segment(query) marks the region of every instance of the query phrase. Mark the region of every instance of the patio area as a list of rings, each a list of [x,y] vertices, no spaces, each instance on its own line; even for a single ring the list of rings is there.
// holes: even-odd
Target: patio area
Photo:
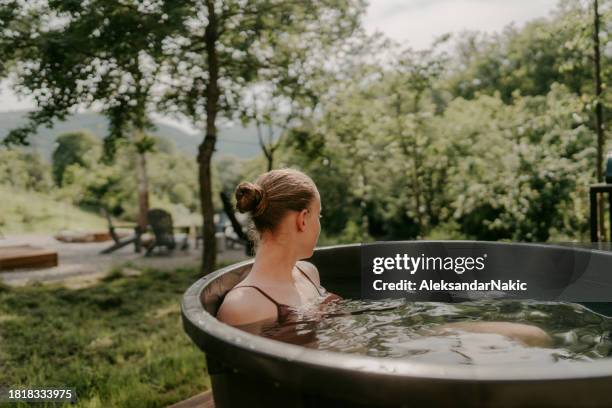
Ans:
[[[71,287],[80,287],[92,284],[109,273],[115,266],[124,266],[124,273],[140,274],[140,268],[149,267],[154,267],[158,269],[174,269],[185,266],[197,266],[201,258],[201,246],[197,250],[192,239],[188,250],[175,249],[171,254],[156,254],[144,258],[144,250],[140,253],[134,252],[134,245],[129,245],[109,254],[100,254],[100,251],[112,245],[113,241],[80,243],[72,243],[62,242],[49,235],[37,234],[8,234],[0,238],[0,247],[22,245],[30,245],[56,251],[58,256],[58,266],[46,268],[28,268],[14,269],[0,272],[0,282],[12,286],[22,286],[32,282],[51,283],[62,282]],[[218,253],[217,258],[218,262],[237,262],[247,258],[244,249],[228,249]]]

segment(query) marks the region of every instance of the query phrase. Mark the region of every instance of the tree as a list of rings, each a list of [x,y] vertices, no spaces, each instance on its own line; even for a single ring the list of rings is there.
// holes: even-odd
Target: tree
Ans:
[[[506,104],[511,102],[513,93],[518,90],[521,95],[539,95],[546,94],[554,83],[562,83],[577,94],[584,91],[591,78],[589,67],[582,61],[583,57],[570,48],[581,34],[577,28],[568,23],[574,18],[566,11],[559,11],[555,18],[530,21],[521,30],[511,25],[507,27],[500,33],[489,35],[471,32],[466,33],[457,43],[453,68],[454,74],[448,79],[452,94],[469,99],[476,97],[478,93],[493,94],[498,91]]]
[[[51,172],[50,166],[42,159],[38,153],[22,151],[22,149],[0,149],[0,185],[10,186],[17,190],[30,190],[45,193],[50,193],[53,189],[53,181],[50,176]]]
[[[242,100],[240,116],[243,124],[255,123],[259,143],[267,162],[267,171],[273,170],[275,163],[275,155],[291,132],[291,128],[303,128],[305,123],[311,122],[318,113],[322,100],[336,91],[338,84],[342,83],[342,76],[362,57],[373,58],[380,49],[374,49],[374,44],[381,46],[382,42],[376,43],[375,36],[369,37],[358,26],[348,37],[303,39],[301,35],[273,42],[273,47],[277,56],[275,64],[269,65],[259,77],[258,81],[248,86]]]
[[[39,14],[30,12],[24,1],[14,0],[8,0],[0,3],[0,80],[8,75],[11,67],[15,59],[19,57],[30,40],[33,28],[41,23]]]
[[[609,66],[609,57],[601,53],[601,44],[609,44],[610,38],[610,30],[606,28],[606,23],[612,15],[612,10],[609,6],[609,2],[602,4],[596,0],[589,0],[585,2],[578,0],[567,0],[561,3],[560,9],[567,24],[565,31],[573,34],[573,40],[566,43],[566,48],[571,52],[563,68],[569,70],[578,66],[585,68],[589,74],[580,93],[592,113],[592,126],[596,134],[595,143],[597,151],[596,169],[595,173],[597,182],[604,183],[604,151],[606,147],[605,130],[607,125],[605,116],[610,117],[605,102],[609,95],[604,94],[605,84],[612,79],[612,71]],[[605,203],[603,195],[599,195],[599,215],[598,213],[600,240],[606,240]]]
[[[272,72],[280,64],[286,63],[284,55],[276,52],[280,45],[289,42],[303,48],[314,47],[321,43],[348,36],[358,25],[365,4],[360,0],[329,0],[287,1],[281,2],[266,0],[248,2],[238,1],[216,2],[212,0],[200,1],[185,2],[189,11],[184,22],[184,31],[178,33],[174,39],[165,44],[169,62],[167,73],[170,80],[164,106],[166,111],[185,115],[197,126],[204,129],[205,136],[199,148],[198,158],[199,168],[200,196],[203,218],[203,233],[204,237],[202,270],[205,274],[213,271],[216,255],[213,216],[211,173],[211,161],[216,145],[218,120],[221,115],[230,119],[240,113],[241,99],[245,87]]]
[[[403,155],[402,167],[407,177],[406,188],[412,191],[413,201],[407,209],[410,214],[415,220],[420,236],[424,236],[432,225],[437,224],[438,216],[435,207],[434,195],[442,190],[444,177],[439,176],[435,163],[428,163],[427,150],[435,146],[433,134],[427,128],[431,118],[436,114],[436,107],[433,102],[436,82],[443,73],[447,62],[446,54],[438,52],[437,47],[449,37],[441,37],[431,49],[419,51],[404,50],[388,72],[386,81],[389,109],[389,115],[393,117],[392,129],[388,131],[395,136],[391,139],[397,142]]]
[[[8,55],[8,49],[20,45],[19,51],[12,53],[12,71],[17,77],[16,91],[34,97],[38,109],[29,113],[27,124],[10,132],[3,142],[7,144],[28,144],[28,138],[40,126],[52,126],[54,118],[62,120],[79,108],[92,108],[100,110],[110,120],[110,130],[105,142],[106,159],[112,158],[116,145],[116,140],[130,135],[137,154],[139,205],[139,225],[145,229],[148,206],[148,192],[146,154],[152,147],[152,140],[145,136],[145,130],[152,126],[150,115],[153,89],[158,81],[162,41],[173,28],[172,22],[183,9],[172,1],[149,5],[137,1],[101,0],[78,2],[66,0],[31,3],[11,2],[0,7],[0,16],[10,16],[12,42],[0,43],[3,55]]]
[[[603,156],[604,142],[604,126],[603,117],[602,86],[601,62],[600,41],[600,18],[598,0],[593,0],[593,66],[594,88],[594,98],[595,128],[597,136],[597,182],[604,182]],[[599,230],[601,234],[601,240],[605,242],[604,202],[603,198],[600,194],[599,209],[599,219],[600,221]]]
[[[352,236],[384,238],[412,238],[424,235],[438,222],[445,168],[441,163],[443,159],[436,135],[431,129],[432,120],[441,109],[437,105],[437,82],[445,64],[445,56],[436,49],[419,51],[405,50],[389,44],[378,49],[389,57],[379,64],[364,62],[359,70],[353,70],[326,100],[322,107],[324,113],[314,126],[317,136],[312,143],[304,143],[303,137],[296,152],[312,153],[312,167],[320,167],[323,158],[324,172],[330,172],[333,167],[338,171],[334,176],[348,181],[352,187],[349,196],[354,202],[349,201],[348,205],[359,209],[360,214],[350,227]],[[309,168],[321,177],[319,170]],[[332,217],[344,218],[333,212]],[[354,234],[360,228],[360,234]]]
[[[490,36],[468,35],[460,44],[455,74],[449,81],[450,88],[454,94],[468,98],[476,98],[482,93],[492,95],[498,92],[506,103],[513,103],[513,98],[528,95],[545,95],[558,83],[563,84],[572,92],[581,97],[586,109],[591,112],[592,118],[590,126],[594,131],[593,145],[597,152],[594,176],[592,181],[603,182],[603,160],[606,143],[605,131],[610,121],[610,94],[604,90],[612,78],[612,72],[609,53],[601,52],[601,45],[610,43],[610,31],[607,26],[612,14],[609,2],[602,3],[596,0],[561,0],[550,18],[536,20],[528,23],[520,30],[512,26],[506,28],[502,34]],[[604,240],[606,227],[604,207],[604,196],[599,196],[599,230]]]
[[[591,144],[592,131],[587,127],[588,115],[580,98],[562,86],[556,84],[546,96],[515,96],[513,105],[504,104],[500,95],[482,95],[470,101],[459,98],[453,100],[435,125],[436,131],[446,142],[446,156],[449,161],[448,190],[451,200],[447,217],[457,221],[463,233],[471,238],[491,240],[505,239],[542,242],[548,240],[552,235],[579,238],[587,227],[586,218],[588,182],[594,175],[595,148]]]
[[[99,159],[99,152],[93,150],[99,143],[97,138],[89,132],[72,132],[59,135],[56,140],[56,146],[52,154],[52,167],[54,180],[57,186],[61,187],[65,170],[69,166],[74,164],[89,168],[91,167],[91,162]]]

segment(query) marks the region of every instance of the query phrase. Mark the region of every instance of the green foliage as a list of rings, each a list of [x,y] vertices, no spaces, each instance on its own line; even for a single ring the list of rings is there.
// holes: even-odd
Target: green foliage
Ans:
[[[26,232],[39,233],[54,233],[63,229],[76,230],[105,231],[107,227],[106,220],[99,215],[84,211],[72,204],[71,200],[61,198],[54,194],[31,191],[0,184],[0,231],[5,234],[22,234]]]
[[[127,147],[120,149],[112,163],[101,161],[101,143],[92,141],[89,136],[76,132],[62,135],[54,156],[54,167],[61,170],[62,187],[54,187],[52,167],[41,160],[38,155],[15,148],[0,150],[0,185],[4,199],[1,207],[0,226],[5,226],[4,231],[26,231],[55,232],[61,229],[106,229],[106,223],[101,216],[100,208],[106,208],[115,216],[130,221],[137,219],[138,211],[135,160],[137,148],[126,141]],[[171,146],[147,153],[151,201],[151,205],[165,208],[178,218],[191,222],[191,214],[198,212],[199,204],[196,161],[174,151]],[[216,202],[216,209],[222,208],[220,202]]]
[[[467,98],[472,98],[478,93],[492,94],[498,91],[505,102],[509,102],[517,89],[523,95],[545,95],[554,83],[563,83],[574,93],[590,92],[593,88],[591,84],[592,78],[590,33],[591,28],[590,11],[576,2],[566,2],[565,7],[560,7],[553,19],[540,19],[529,22],[521,29],[511,26],[507,27],[502,33],[491,36],[483,36],[477,33],[470,33],[458,44],[458,73],[450,77],[450,84],[454,94]]]
[[[2,53],[6,55],[18,80],[16,88],[19,93],[32,95],[38,108],[28,114],[28,123],[11,131],[2,141],[6,144],[28,144],[28,138],[41,126],[51,126],[55,119],[64,120],[76,106],[96,107],[110,120],[109,133],[104,146],[105,156],[110,159],[117,148],[116,141],[127,136],[132,129],[144,130],[152,126],[149,116],[151,105],[151,90],[158,80],[162,42],[175,28],[176,21],[181,21],[182,6],[169,1],[158,7],[150,7],[135,1],[99,0],[79,2],[61,0],[30,3],[9,3],[0,7],[0,16],[6,15],[13,41],[12,47],[19,47],[18,51],[10,53],[9,44],[0,43]],[[146,149],[151,145],[146,143],[139,148]]]
[[[158,141],[154,138],[146,135],[139,140],[134,142],[134,148],[135,146],[137,152],[141,154],[143,154],[155,150],[156,142]]]
[[[546,241],[554,236],[581,240],[587,233],[587,190],[594,177],[595,136],[589,126],[589,107],[582,98],[563,85],[553,84],[545,95],[523,96],[517,91],[511,95],[511,103],[506,103],[500,93],[477,96],[470,100],[459,97],[452,99],[444,94],[444,77],[439,77],[445,54],[424,53],[415,58],[405,53],[397,66],[389,65],[376,69],[368,68],[352,79],[323,105],[323,116],[309,128],[294,129],[286,144],[285,158],[310,173],[320,189],[325,217],[322,221],[328,241],[335,234],[342,241],[346,236],[363,241],[371,237],[378,239],[404,239],[429,236],[463,237],[492,240]]]
[[[119,150],[113,163],[109,164],[100,162],[90,167],[86,167],[75,164],[70,166],[66,169],[64,178],[65,182],[61,194],[72,199],[74,203],[97,211],[101,208],[105,208],[115,215],[131,220],[136,219],[138,213],[137,186],[135,163],[135,156],[138,150],[134,145]],[[149,186],[152,202],[163,203],[170,205],[179,205],[187,212],[197,212],[199,199],[198,195],[197,170],[197,165],[194,159],[189,160],[182,154],[176,153],[172,154],[159,151],[147,153],[147,161]]]
[[[323,226],[332,232],[352,234],[357,224],[363,235],[378,238],[408,239],[424,235],[431,225],[435,224],[443,196],[440,192],[441,173],[445,170],[440,164],[440,148],[431,129],[431,121],[439,109],[431,100],[436,91],[433,85],[440,73],[445,56],[434,52],[413,52],[408,50],[402,53],[396,63],[380,69],[366,66],[323,103],[324,116],[309,128],[296,129],[288,140],[289,154],[304,158],[297,162],[311,174],[320,187],[321,196],[325,198]]]
[[[129,164],[123,160],[115,165],[100,164],[93,169],[89,169],[78,166],[71,166],[67,169],[65,177],[66,188],[64,193],[73,199],[74,203],[99,212],[102,207],[117,216],[122,215],[134,219],[136,215],[136,183],[133,176],[128,178],[125,174],[134,174]],[[126,167],[132,172],[126,173]]]
[[[578,238],[585,232],[587,188],[594,175],[594,159],[593,134],[584,124],[588,117],[580,99],[560,86],[553,86],[548,96],[516,97],[513,105],[505,105],[499,96],[482,96],[472,101],[457,99],[450,103],[437,129],[448,143],[446,157],[451,161],[447,189],[451,202],[447,215],[459,221],[462,232],[469,236],[492,240],[503,239],[534,241],[545,241],[549,239],[551,229],[563,231]],[[585,208],[580,212],[565,212],[565,208]]]
[[[56,145],[52,155],[53,177],[57,186],[61,187],[63,182],[64,173],[69,165],[78,165],[82,167],[89,168],[100,159],[100,142],[95,136],[88,132],[72,132],[59,135],[56,140]]]
[[[465,34],[457,45],[453,73],[448,76],[447,84],[452,94],[469,99],[483,93],[491,95],[498,91],[505,103],[511,103],[513,95],[518,91],[521,95],[546,95],[555,83],[563,84],[572,92],[583,97],[589,111],[594,108],[593,51],[593,1],[561,0],[551,18],[531,21],[521,29],[511,26],[507,27],[502,33],[490,36],[474,33]],[[604,92],[603,96],[606,124],[607,129],[611,119],[612,96],[605,90],[612,79],[612,55],[609,50],[611,31],[608,27],[612,17],[612,8],[603,0],[600,4],[601,24],[602,28],[600,32],[602,77]]]
[[[199,192],[197,164],[195,158],[188,158],[181,154],[171,154],[160,152],[148,154],[148,167],[150,190],[151,194],[159,199],[168,201],[174,204],[179,204],[193,212],[198,212],[199,206]]]
[[[38,154],[17,149],[0,149],[0,185],[10,186],[18,190],[45,192],[49,191],[52,185],[50,166],[43,161]]]
[[[183,3],[183,25],[168,38],[164,48],[166,65],[170,81],[162,106],[171,112],[180,112],[192,120],[195,125],[205,127],[207,119],[220,113],[229,118],[234,118],[253,106],[245,95],[253,84],[272,84],[274,96],[292,95],[291,100],[304,100],[314,98],[316,93],[302,85],[306,78],[318,76],[311,71],[318,71],[322,65],[312,63],[313,51],[328,49],[329,45],[349,36],[358,29],[365,4],[364,0],[344,0],[322,1],[314,0],[281,2],[266,0],[251,2],[233,0],[221,2],[187,2]],[[214,49],[215,58],[208,54]]]

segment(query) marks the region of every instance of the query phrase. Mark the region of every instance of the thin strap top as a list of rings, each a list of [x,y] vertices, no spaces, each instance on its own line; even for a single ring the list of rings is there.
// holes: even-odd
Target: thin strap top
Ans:
[[[243,285],[232,288],[231,290],[238,288],[245,287],[249,287],[257,290],[277,307],[277,319],[279,323],[281,323],[287,320],[294,310],[292,306],[288,305],[278,302],[272,297],[260,288],[256,286],[250,285]],[[296,264],[297,269],[310,281],[317,291],[321,297],[326,295],[325,290],[323,294],[316,283]],[[330,293],[328,297],[331,299],[340,298],[338,295],[332,294]],[[326,297],[325,301],[329,300]]]
[[[296,264],[297,269],[310,281],[317,291],[319,295],[319,296],[323,296],[325,294],[322,294],[320,290],[318,285],[314,283],[307,273],[306,273]]]
[[[237,288],[247,287],[255,289],[268,299],[273,303],[274,303],[277,308],[277,319],[279,323],[281,323],[287,320],[293,311],[292,306],[277,302],[277,301],[260,288],[256,286],[244,285]]]

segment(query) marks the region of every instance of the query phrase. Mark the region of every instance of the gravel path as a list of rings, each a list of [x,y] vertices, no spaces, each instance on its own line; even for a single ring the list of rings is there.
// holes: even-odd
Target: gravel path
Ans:
[[[55,282],[64,282],[71,286],[79,286],[88,285],[109,273],[113,267],[128,264],[132,273],[138,273],[138,268],[150,266],[160,269],[175,269],[182,266],[198,266],[201,258],[201,247],[195,250],[194,243],[190,241],[190,247],[187,251],[175,250],[171,255],[155,254],[149,257],[144,257],[144,250],[140,253],[134,253],[134,245],[129,245],[110,254],[102,255],[98,252],[112,244],[112,241],[93,243],[67,243],[58,241],[49,235],[31,234],[0,236],[0,247],[5,246],[27,244],[57,251],[58,255],[58,267],[39,269],[17,269],[0,272],[0,281],[11,286],[19,286],[34,282],[48,283]],[[217,254],[218,261],[229,261],[236,262],[247,259],[243,249],[228,249]]]

